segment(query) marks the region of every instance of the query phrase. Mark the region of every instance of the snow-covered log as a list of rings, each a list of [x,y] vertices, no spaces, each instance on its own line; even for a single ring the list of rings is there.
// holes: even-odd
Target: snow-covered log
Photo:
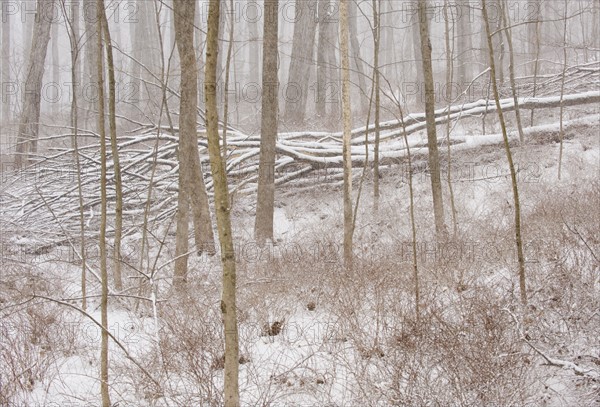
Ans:
[[[72,160],[73,152],[72,148],[54,147],[37,157],[37,163],[16,172],[4,171],[0,188],[0,220],[9,220],[14,226],[31,230],[63,231],[60,238],[48,232],[45,237],[52,241],[64,240],[64,232],[76,237],[79,217],[75,167]],[[119,144],[124,192],[124,215],[131,230],[135,230],[146,205],[148,189],[152,182],[151,212],[150,222],[158,222],[173,215],[176,208],[178,162],[176,158],[178,134],[170,134],[169,129],[147,126],[141,133],[121,135]],[[342,165],[341,133],[317,132],[279,133],[276,149],[278,157],[273,172],[278,185],[290,182],[302,182],[299,178],[305,177],[314,171],[337,171]],[[229,132],[227,170],[232,191],[246,193],[255,191],[258,171],[259,136],[249,136],[233,129]],[[415,156],[427,154],[427,142],[421,131],[425,128],[424,114],[415,114],[408,117],[404,124],[394,120],[382,123],[380,159],[399,163],[405,158],[406,148],[402,135],[406,132],[411,151]],[[94,144],[79,148],[85,214],[97,212],[99,191],[100,159],[98,147]],[[437,124],[495,112],[495,105],[482,100],[451,107],[449,118],[446,109],[436,110]],[[362,127],[353,131],[352,150],[352,163],[357,172],[365,165],[365,160],[373,157],[373,137],[364,138],[366,129]],[[455,151],[500,143],[501,135],[465,135],[457,132],[450,137],[451,148]],[[565,95],[562,102],[566,106],[600,103],[600,91],[590,91],[577,94]],[[561,104],[560,97],[552,96],[534,99],[522,98],[519,102],[522,109],[556,108]],[[199,129],[199,152],[208,190],[212,190],[205,136]],[[565,129],[581,126],[598,126],[599,118],[598,114],[564,122]],[[526,140],[533,135],[556,133],[559,124],[546,124],[525,129]],[[70,133],[47,136],[48,141],[62,140],[64,145],[70,145]],[[95,233],[98,217],[91,216],[86,220],[90,233]],[[506,112],[514,109],[513,98],[502,99],[502,107]],[[108,199],[114,204],[114,190],[110,165]],[[85,137],[98,138],[97,134],[87,132]],[[332,181],[333,177],[323,177],[320,182]],[[440,143],[446,143],[445,137],[440,137]]]

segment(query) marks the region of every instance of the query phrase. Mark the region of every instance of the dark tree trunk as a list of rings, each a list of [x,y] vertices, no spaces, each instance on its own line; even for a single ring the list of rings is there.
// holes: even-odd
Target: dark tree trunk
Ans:
[[[24,87],[26,90],[23,101],[20,124],[19,124],[15,162],[18,167],[28,163],[30,154],[37,152],[37,143],[39,127],[42,82],[47,51],[50,36],[51,20],[45,16],[36,15],[33,37],[36,40],[31,43],[31,51],[28,60],[28,65],[25,74],[25,83]],[[53,6],[54,0],[38,0],[37,5],[38,14],[42,13],[45,8]]]
[[[317,23],[315,14],[317,0],[296,0],[296,7],[298,19],[294,25],[294,30],[292,50],[287,86],[286,91],[284,120],[289,124],[302,124],[305,118],[308,98],[310,75],[310,68],[312,65],[314,54],[314,47]]]
[[[255,228],[254,227],[255,238],[259,245],[263,245],[267,239],[273,239],[274,194],[275,190],[274,177],[275,151],[278,123],[278,33],[278,0],[265,0],[265,8],[263,38],[262,110],[258,189],[257,198]]]

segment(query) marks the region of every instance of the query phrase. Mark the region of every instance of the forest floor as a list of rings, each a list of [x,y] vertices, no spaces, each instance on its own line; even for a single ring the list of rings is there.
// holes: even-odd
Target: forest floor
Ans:
[[[300,188],[290,182],[276,192],[275,241],[261,248],[252,241],[255,196],[236,196],[232,213],[237,256],[240,354],[240,392],[244,406],[373,406],[404,405],[517,406],[600,406],[600,139],[597,125],[570,130],[565,137],[560,181],[558,175],[559,142],[556,134],[542,134],[512,147],[519,178],[529,306],[520,306],[513,223],[514,217],[511,184],[503,148],[495,144],[454,153],[451,171],[457,226],[454,235],[446,176],[443,170],[446,221],[452,236],[442,242],[434,239],[430,181],[423,156],[417,159],[413,176],[417,242],[419,316],[416,312],[409,209],[408,166],[383,166],[378,211],[373,208],[371,172],[364,179],[355,232],[355,265],[350,272],[341,266],[343,218],[341,185],[328,181],[326,172],[313,172],[314,186]],[[88,317],[73,308],[80,306],[80,267],[69,248],[62,245],[34,255],[25,249],[32,236],[13,236],[3,247],[0,289],[0,405],[57,406],[99,405],[99,362],[100,330],[89,317],[100,320],[97,279],[88,277]],[[219,305],[221,276],[218,256],[190,255],[190,273],[186,291],[175,292],[170,283],[174,245],[170,234],[165,244],[155,244],[146,256],[155,269],[156,311],[149,300],[111,299],[108,329],[129,354],[110,342],[110,378],[112,402],[120,406],[165,406],[220,405],[222,400],[223,335]],[[140,233],[125,237],[125,253],[132,266],[126,269],[128,294],[151,299],[151,291],[136,278]],[[354,184],[355,197],[359,187],[358,176]]]

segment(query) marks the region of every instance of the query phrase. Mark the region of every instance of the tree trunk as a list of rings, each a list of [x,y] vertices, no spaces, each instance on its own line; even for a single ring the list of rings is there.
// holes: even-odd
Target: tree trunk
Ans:
[[[101,296],[101,320],[102,330],[101,335],[100,376],[100,383],[102,406],[107,407],[111,406],[109,391],[108,374],[109,365],[108,346],[108,287],[107,252],[106,238],[107,222],[107,156],[105,122],[104,111],[104,90],[103,67],[103,46],[101,33],[104,10],[103,0],[97,0],[97,18],[96,22],[97,26],[97,50],[98,94],[98,104],[99,108],[98,117],[98,126],[100,141],[101,179],[100,178],[101,200],[101,214],[99,240],[100,254]]]
[[[375,109],[374,113],[375,131],[374,156],[373,161],[373,175],[374,179],[373,190],[373,206],[375,211],[378,211],[380,194],[379,179],[380,175],[379,170],[379,157],[380,135],[380,83],[379,60],[379,54],[381,35],[381,0],[372,0],[373,16],[374,60],[374,84],[373,82],[375,97]]]
[[[58,22],[53,22],[51,30],[51,37],[52,59],[52,77],[53,87],[56,87],[56,89],[60,89],[60,61],[58,48],[59,42],[59,26]],[[51,100],[52,108],[51,110],[54,116],[58,115],[60,104],[60,92],[56,98]]]
[[[564,4],[564,8],[563,37],[562,41],[563,43],[563,67],[561,80],[560,97],[559,122],[559,126],[560,144],[559,148],[558,169],[558,179],[561,180],[562,165],[563,147],[564,131],[563,124],[564,102],[563,104],[566,71],[568,66],[567,61],[567,26],[568,4],[567,0],[565,0]]]
[[[26,90],[23,100],[20,123],[18,131],[15,164],[18,167],[28,163],[30,153],[34,153],[37,151],[42,83],[47,50],[50,37],[51,19],[43,15],[45,8],[50,8],[54,5],[54,0],[37,0],[37,12],[34,27],[34,36],[35,40],[31,46],[31,52],[29,56],[24,89]]]
[[[386,50],[393,50],[398,44],[395,43],[394,28],[396,26],[397,22],[393,20],[397,14],[393,15],[395,2],[391,1],[383,1],[380,5],[380,9],[379,9],[381,29],[380,40],[381,44],[380,48]],[[393,80],[396,73],[394,55],[392,52],[383,52],[380,56],[381,75],[391,81]],[[401,8],[404,4],[400,3]]]
[[[444,212],[440,170],[435,118],[435,101],[434,86],[431,55],[432,51],[429,35],[429,31],[427,17],[427,1],[418,1],[418,17],[420,37],[422,60],[425,94],[425,109],[427,126],[428,148],[429,149],[428,160],[432,188],[433,206],[436,234],[437,238],[442,238],[446,233],[446,228],[444,218]]]
[[[294,24],[294,29],[292,49],[287,88],[286,87],[285,110],[284,117],[287,124],[302,124],[305,118],[309,88],[310,74],[310,68],[312,64],[314,52],[314,46],[317,23],[314,13],[317,5],[317,0],[296,0],[295,4],[297,12],[298,20]]]
[[[492,38],[493,45],[495,54],[494,55],[498,63],[496,70],[498,77],[499,83],[501,86],[504,80],[503,61],[503,55],[504,45],[500,34]],[[487,35],[484,29],[480,29],[480,50],[479,57],[481,66],[485,69],[489,63],[489,55]],[[493,30],[496,31],[501,28],[501,19],[500,14],[501,6],[500,2],[504,0],[491,0],[493,8],[496,12],[492,20],[488,21],[488,25],[494,23]],[[481,21],[481,25],[485,26],[484,18],[482,12]]]
[[[0,78],[0,91],[2,95],[2,100],[0,101],[2,105],[1,116],[2,114],[2,119],[1,123],[6,126],[10,122],[12,97],[7,87],[11,83],[10,66],[10,53],[11,49],[10,45],[11,39],[11,17],[10,13],[2,14],[3,20],[1,27],[2,44],[1,53]]]
[[[334,3],[330,0],[319,0],[318,15],[318,26],[319,30],[317,56],[316,113],[328,126],[337,123],[339,116],[339,82],[335,48],[337,40],[337,33],[336,29],[337,23],[336,9]]]
[[[340,47],[342,71],[342,103],[343,125],[343,192],[344,214],[344,236],[343,243],[344,267],[351,270],[353,261],[353,238],[352,178],[351,136],[352,127],[351,118],[350,91],[349,41],[349,26],[348,1],[340,0],[340,21],[339,25],[340,35]]]
[[[218,125],[218,118],[216,94],[216,75],[219,22],[219,0],[210,0],[208,19],[205,81],[206,115],[206,122],[211,169],[214,182],[215,204],[223,270],[223,286],[221,304],[221,308],[224,324],[225,344],[224,389],[224,403],[226,407],[236,407],[240,406],[239,391],[239,352],[236,295],[236,271],[234,247],[231,225],[227,178],[220,151]],[[188,1],[193,4],[193,0]]]
[[[416,320],[420,320],[420,283],[418,270],[417,243],[416,225],[414,209],[415,208],[414,201],[413,175],[412,160],[404,116],[403,110],[400,101],[397,101],[397,103],[400,115],[400,121],[402,125],[402,134],[406,150],[408,170],[409,207],[409,219],[411,227],[411,235],[412,261],[414,285],[415,311]]]
[[[458,0],[457,3],[458,9],[458,13],[457,17],[458,23],[456,26],[457,36],[457,53],[457,71],[456,78],[458,86],[461,91],[465,90],[472,78],[472,68],[474,61],[472,55],[473,51],[471,25],[472,23],[471,19],[472,17],[470,2],[466,0]]]
[[[196,58],[198,70],[197,78],[198,96],[198,106],[204,111],[204,96],[203,92],[204,80],[204,60],[203,58],[205,49],[204,36],[203,27],[202,29],[203,18],[201,14],[201,7],[196,7],[195,16],[195,28],[194,32],[195,40]]]
[[[367,88],[365,79],[366,77],[360,50],[360,45],[358,39],[357,14],[358,11],[356,2],[354,0],[350,2],[348,7],[349,17],[350,43],[352,52],[352,56],[356,69],[356,73],[358,77],[358,83],[360,92],[359,95],[361,110],[361,115],[366,115],[368,108]]]
[[[23,45],[25,50],[23,56],[24,67],[28,67],[30,62],[29,58],[31,54],[32,46],[32,39],[33,31],[35,28],[35,23],[40,21],[36,18],[31,18],[30,12],[25,12],[26,17],[23,26],[24,33],[23,34],[24,43]],[[25,7],[24,10],[28,10],[31,2],[21,4]],[[39,10],[38,5],[36,0],[36,10]]]
[[[273,240],[274,197],[275,189],[274,179],[275,161],[275,149],[277,137],[278,119],[278,16],[278,0],[265,0],[264,7],[265,11],[264,20],[263,45],[262,108],[260,153],[258,186],[254,235],[258,244],[262,246],[268,238]]]
[[[508,14],[503,2],[501,10],[505,36],[506,38],[509,50],[509,75],[512,93],[514,102],[516,119],[520,142],[524,143],[524,136],[518,99],[518,92],[515,78],[514,59],[514,55],[512,39],[512,33],[510,16]]]
[[[496,72],[492,34],[487,14],[486,1],[482,0],[482,11],[487,37],[491,82],[494,94],[495,102],[502,131],[505,150],[511,176],[513,196],[513,201],[515,208],[515,232],[517,253],[519,268],[520,299],[523,305],[527,305],[527,299],[525,273],[523,249],[521,230],[521,218],[519,194],[516,173],[508,140],[508,137],[503,112],[500,103],[500,98],[496,76]]]
[[[133,108],[134,117],[153,113],[150,109],[152,100],[160,100],[160,96],[157,89],[145,84],[154,81],[151,74],[159,71],[161,57],[153,45],[158,42],[157,32],[152,15],[154,15],[153,2],[142,0],[138,0],[137,3],[135,28],[133,42],[133,56],[135,60],[132,63],[132,76],[131,93],[129,102],[133,102]]]
[[[261,17],[264,18],[264,11],[260,4],[256,0],[251,0],[248,3],[247,11],[248,9],[248,39],[249,43],[248,52],[249,52],[248,59],[249,64],[248,69],[249,75],[249,82],[257,85],[260,83],[261,75],[260,46],[261,42],[260,39],[258,22],[260,21]]]
[[[534,62],[532,68],[533,83],[532,88],[532,93],[531,97],[535,98],[537,94],[537,79],[539,68],[539,61],[541,45],[541,9],[541,0],[538,0],[534,5],[534,15],[532,16],[533,22],[528,25],[528,30],[530,42],[529,43],[529,56],[534,55]],[[530,118],[530,126],[534,126],[534,117],[535,109],[531,109]],[[597,27],[596,23],[593,27]]]
[[[176,238],[176,242],[174,268],[173,286],[179,290],[187,284],[189,242],[188,240],[189,224],[189,198],[187,194],[185,168],[183,164],[184,160],[183,155],[184,144],[180,136],[178,153],[179,165],[179,169],[178,180],[179,186],[177,207]]]
[[[424,83],[423,61],[421,41],[420,23],[420,19],[419,15],[415,15],[412,21],[411,28],[412,33],[413,55],[415,74],[414,80],[416,81],[416,93],[414,102],[419,110],[422,108],[423,102],[421,98],[424,93],[425,84]],[[428,27],[428,20],[426,15],[425,18],[425,23]],[[420,3],[427,0],[422,0],[418,2],[420,8]]]
[[[454,192],[452,182],[452,162],[450,138],[451,128],[452,124],[450,118],[453,95],[453,89],[452,85],[454,77],[454,49],[452,45],[454,43],[456,20],[450,17],[448,0],[445,0],[444,7],[445,35],[446,70],[446,92],[445,96],[448,104],[448,113],[446,125],[447,165],[447,181],[453,225],[453,236],[456,237],[458,229],[457,224],[457,214],[454,196]],[[449,26],[450,20],[452,20],[452,30]]]
[[[194,44],[194,15],[195,3],[189,0],[174,2],[174,14],[175,38],[179,54],[181,70],[179,129],[179,147],[178,151],[179,165],[179,187],[177,221],[176,254],[174,277],[174,285],[180,286],[187,281],[187,273],[189,214],[191,207],[194,225],[196,249],[199,254],[205,251],[214,254],[214,241],[207,194],[199,159],[196,122],[197,112],[197,71],[196,56]]]
[[[115,188],[115,230],[113,256],[113,276],[115,287],[120,292],[123,288],[121,265],[121,248],[123,217],[123,198],[121,176],[121,170],[117,142],[116,109],[116,89],[115,70],[113,56],[112,43],[109,28],[104,8],[104,0],[99,0],[102,4],[102,33],[106,44],[109,92],[109,125],[111,145],[111,151],[113,163],[113,176]]]
[[[229,115],[229,92],[232,56],[234,42],[235,18],[230,18],[229,23],[228,42],[226,59],[225,63],[224,96],[223,119],[222,148],[222,154],[225,167],[227,164],[227,131]],[[233,0],[229,0],[229,8],[233,11],[235,6]],[[235,59],[233,63],[235,69]],[[235,82],[234,87],[235,89]]]
[[[79,0],[76,0],[71,3],[71,18],[67,27],[69,35],[71,56],[71,71],[72,93],[70,118],[73,131],[72,143],[73,155],[77,177],[77,187],[79,210],[79,228],[81,267],[81,294],[82,300],[81,309],[87,311],[87,283],[86,279],[87,269],[87,258],[85,240],[85,227],[84,206],[81,171],[81,167],[79,155],[78,126],[78,101],[81,72],[80,68],[81,64],[81,59],[79,29]]]
[[[600,19],[600,6],[597,2],[593,4],[591,27],[592,25],[592,32],[591,36],[592,40],[592,45],[597,51],[600,47],[600,33],[599,24],[597,23]]]
[[[83,0],[83,15],[85,34],[84,46],[85,48],[85,77],[82,84],[82,93],[84,101],[87,102],[84,126],[89,126],[90,117],[93,117],[93,113],[98,109],[97,103],[98,97],[96,88],[98,83],[98,68],[97,58],[99,58],[96,45],[98,41],[96,37],[98,34],[95,22],[97,17],[97,4],[96,0]],[[93,123],[90,129],[95,130]]]

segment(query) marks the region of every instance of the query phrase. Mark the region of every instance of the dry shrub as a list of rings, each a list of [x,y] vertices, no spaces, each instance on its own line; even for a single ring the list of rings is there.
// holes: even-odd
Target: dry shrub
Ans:
[[[527,218],[527,235],[532,242],[529,249],[535,261],[528,268],[528,280],[532,293],[530,300],[531,304],[526,326],[528,336],[534,345],[546,352],[548,356],[575,363],[586,369],[600,373],[600,349],[596,340],[600,335],[600,255],[600,214],[597,209],[600,204],[600,181],[593,179],[588,181],[588,188],[584,190],[568,184],[553,188],[543,185],[538,186],[534,192],[546,198],[536,200],[537,204],[529,212]],[[598,383],[551,367],[545,370],[546,376],[541,381],[548,387],[548,377],[555,375],[563,376],[558,380],[564,385],[563,392],[570,394],[582,405],[597,403]]]
[[[61,358],[72,356],[75,352],[76,341],[73,323],[69,322],[64,308],[54,303],[44,301],[33,296],[49,296],[56,293],[55,288],[44,276],[23,265],[11,264],[4,267],[0,295],[2,307],[0,311],[0,370],[0,405],[20,405],[27,402],[28,393],[35,388],[51,381],[56,373],[54,367]]]
[[[514,307],[514,298],[502,288],[482,286],[473,281],[465,290],[459,291],[437,286],[426,281],[421,287],[420,318],[415,317],[414,286],[411,266],[386,258],[379,262],[360,263],[351,273],[340,275],[340,290],[334,301],[333,309],[338,321],[338,341],[351,346],[339,346],[335,355],[337,364],[351,373],[352,381],[346,386],[355,399],[366,405],[381,403],[397,405],[497,405],[522,404],[529,397],[526,377],[530,367],[521,353],[522,346],[509,314],[502,311],[502,307]]]
[[[152,371],[161,373],[164,395],[167,400],[175,405],[196,405],[217,406],[222,404],[221,381],[222,372],[221,360],[224,353],[224,342],[221,319],[221,313],[214,293],[199,286],[189,287],[189,293],[195,292],[187,298],[183,296],[163,306],[160,311],[161,330],[160,335],[160,361],[155,361],[156,367]],[[148,394],[149,399],[158,396],[155,394]],[[147,388],[154,387],[148,384]]]

